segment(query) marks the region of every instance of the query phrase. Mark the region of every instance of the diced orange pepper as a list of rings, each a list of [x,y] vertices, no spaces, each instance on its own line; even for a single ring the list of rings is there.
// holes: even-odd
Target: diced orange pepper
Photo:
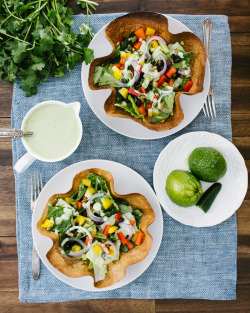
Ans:
[[[124,65],[121,65],[120,68],[120,70],[124,70]]]
[[[130,224],[133,226],[135,223],[135,221],[134,220],[130,220]]]
[[[170,79],[169,82],[169,86],[172,87],[173,87],[173,79]]]
[[[165,75],[161,75],[158,81],[157,82],[158,86],[161,86],[164,82],[166,78],[166,76]]]
[[[142,44],[142,42],[141,41],[137,41],[135,45],[134,46],[135,49],[139,50]]]
[[[176,73],[176,69],[173,67],[171,67],[166,74],[169,78],[172,78],[173,74]]]
[[[112,64],[118,68],[122,67],[121,66],[121,64],[119,63],[115,63],[117,64]]]
[[[126,245],[129,249],[130,250],[134,247],[132,243],[128,241],[126,244]]]
[[[146,39],[146,35],[144,30],[145,29],[142,28],[138,29],[138,30],[134,32],[137,37],[142,39]]]
[[[120,61],[120,64],[123,65],[125,64],[125,57],[122,57]]]
[[[85,245],[88,245],[89,240],[89,236],[88,235],[85,241]]]
[[[142,104],[138,109],[139,113],[144,116],[148,115],[147,114],[146,110],[144,109],[144,105]]]
[[[136,245],[140,245],[142,242],[144,235],[144,233],[140,231],[140,233],[139,231],[136,239],[135,242]]]
[[[183,89],[186,91],[189,91],[193,85],[194,84],[190,81],[188,81],[185,85]]]
[[[100,244],[100,245],[104,252],[108,255],[111,253],[109,249],[103,244]]]
[[[122,217],[122,213],[120,212],[118,212],[115,217],[115,219],[118,223],[121,217]]]
[[[120,240],[123,244],[126,244],[127,242],[127,240],[124,236],[122,232],[118,232],[117,235]]]
[[[82,202],[81,201],[77,201],[77,210],[80,210],[82,206]]]
[[[140,92],[143,93],[145,93],[146,95],[147,92],[145,88],[141,86],[140,88]]]
[[[108,231],[111,226],[112,225],[107,224],[104,229],[103,234],[107,236],[108,235]]]

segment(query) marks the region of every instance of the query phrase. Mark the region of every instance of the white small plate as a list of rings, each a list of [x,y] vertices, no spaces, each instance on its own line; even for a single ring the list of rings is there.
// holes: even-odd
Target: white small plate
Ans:
[[[231,142],[216,134],[205,132],[192,132],[183,135],[170,142],[161,152],[155,164],[153,176],[154,186],[158,199],[166,212],[174,219],[186,225],[198,227],[206,227],[216,225],[231,217],[235,211],[239,208],[246,194],[248,185],[248,172],[243,158],[237,148]],[[188,208],[181,207],[172,202],[167,195],[165,189],[167,176],[174,170],[179,169],[189,171],[188,162],[188,158],[191,152],[198,147],[213,147],[222,153],[225,158],[227,165],[227,172],[220,180],[222,188],[209,211],[206,213],[196,206],[186,207]],[[210,183],[202,182],[203,192],[212,184]]]
[[[38,253],[42,261],[49,270],[58,278],[69,285],[79,289],[90,291],[105,291],[119,288],[126,285],[134,280],[142,274],[149,266],[153,261],[158,251],[162,239],[163,229],[163,221],[161,208],[157,198],[153,190],[143,177],[141,176],[133,170],[122,164],[105,160],[89,160],[74,164],[62,170],[49,180],[41,192],[36,202],[33,214],[32,223],[32,230],[33,240]],[[119,194],[139,193],[145,196],[155,212],[156,217],[154,222],[148,227],[148,231],[151,235],[153,239],[153,245],[147,257],[139,263],[128,266],[125,277],[117,283],[109,287],[103,288],[95,288],[93,283],[94,281],[91,276],[85,276],[78,278],[74,278],[66,276],[51,265],[46,256],[47,253],[52,246],[52,242],[51,238],[41,235],[37,229],[37,224],[42,214],[47,201],[52,194],[62,193],[67,192],[72,186],[72,182],[75,175],[80,172],[90,168],[100,168],[109,172],[113,175],[114,181],[114,189]]]
[[[81,75],[82,85],[84,93],[89,105],[95,114],[106,126],[123,135],[134,138],[141,139],[156,139],[165,137],[173,134],[181,130],[193,121],[193,120],[199,113],[206,99],[208,93],[210,82],[210,71],[209,64],[207,61],[205,72],[203,91],[195,95],[190,96],[182,94],[180,97],[182,107],[184,114],[184,119],[178,126],[170,130],[158,132],[151,130],[132,120],[127,118],[121,118],[108,116],[105,112],[104,108],[104,104],[106,100],[111,93],[111,89],[93,90],[90,89],[88,83],[89,69],[90,65],[86,65],[83,61]],[[89,48],[93,49],[95,58],[106,56],[112,52],[112,47],[111,45],[105,36],[105,29],[107,25],[99,30],[91,42]],[[186,31],[191,32],[191,30],[182,23],[171,17],[167,16],[169,24],[169,31],[174,34]]]

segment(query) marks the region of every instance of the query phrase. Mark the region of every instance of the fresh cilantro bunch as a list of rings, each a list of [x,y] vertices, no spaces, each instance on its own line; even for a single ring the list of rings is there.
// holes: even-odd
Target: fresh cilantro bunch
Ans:
[[[49,75],[59,77],[63,76],[67,70],[72,70],[76,63],[83,61],[87,64],[93,60],[93,50],[87,48],[93,36],[89,23],[80,26],[80,35],[71,31],[72,19],[73,12],[69,7],[65,7],[67,0],[2,0],[0,6],[0,78],[5,81],[16,82],[21,82],[21,88],[25,93],[26,96],[31,96],[37,93],[37,85],[41,82],[47,79]]]

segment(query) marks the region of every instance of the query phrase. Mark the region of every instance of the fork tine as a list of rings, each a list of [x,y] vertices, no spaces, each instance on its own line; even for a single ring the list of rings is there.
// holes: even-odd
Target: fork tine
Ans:
[[[210,116],[208,106],[208,102],[209,94],[206,99],[205,104],[207,115],[208,118],[210,118]]]
[[[40,174],[40,192],[43,188],[42,176],[40,172]]]
[[[216,119],[216,110],[214,98],[214,91],[212,87],[211,89],[211,96],[212,104],[213,112]]]
[[[31,177],[31,202],[33,202],[33,183],[32,174]]]
[[[206,118],[207,116],[205,105],[205,102],[203,105],[203,111]]]
[[[211,118],[213,118],[213,114],[211,102],[211,94],[209,91],[208,99],[209,113],[210,111]]]
[[[34,183],[34,201],[35,201],[37,197],[37,193],[36,182],[36,178],[35,173],[33,177]]]
[[[37,198],[39,196],[40,190],[39,177],[38,171],[36,175],[37,191]]]

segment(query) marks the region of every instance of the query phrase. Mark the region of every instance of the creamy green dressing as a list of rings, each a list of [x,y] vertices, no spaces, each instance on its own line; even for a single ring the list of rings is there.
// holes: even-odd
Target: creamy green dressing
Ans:
[[[49,104],[40,107],[31,113],[24,124],[23,131],[30,131],[34,132],[34,135],[30,137],[24,137],[30,151],[36,155],[40,156],[42,159],[50,161],[60,159],[65,156],[73,150],[79,140],[81,134],[80,127],[74,109],[65,107],[57,104]]]

